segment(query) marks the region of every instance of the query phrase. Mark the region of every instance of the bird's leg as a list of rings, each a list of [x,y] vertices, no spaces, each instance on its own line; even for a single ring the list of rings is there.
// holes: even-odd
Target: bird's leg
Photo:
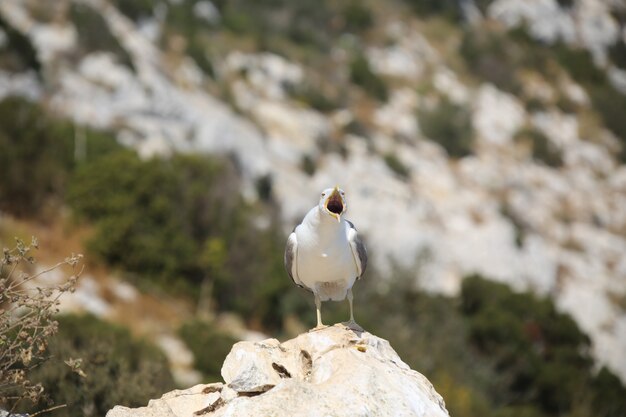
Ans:
[[[347,327],[353,330],[362,331],[363,331],[363,328],[356,323],[354,319],[353,310],[353,296],[352,289],[350,288],[347,293],[347,298],[349,303],[350,315],[350,320],[346,323],[343,324],[347,326]]]
[[[328,327],[322,324],[321,315],[321,301],[318,294],[316,292],[315,295],[315,302],[316,308],[317,322],[317,326],[314,328],[310,330],[312,331],[319,330]]]
[[[349,303],[350,317],[350,323],[355,323],[354,317],[353,314],[353,296],[352,289],[350,288],[347,293],[347,298]]]

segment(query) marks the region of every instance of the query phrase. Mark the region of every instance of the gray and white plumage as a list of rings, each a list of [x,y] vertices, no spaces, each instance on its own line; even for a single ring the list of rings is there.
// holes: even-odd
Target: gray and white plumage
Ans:
[[[338,301],[348,298],[350,306],[350,323],[354,324],[352,304],[352,287],[355,281],[362,277],[367,267],[367,251],[353,224],[342,217],[348,208],[344,191],[336,187],[322,191],[318,206],[312,208],[288,238],[284,258],[286,270],[296,285],[307,289],[314,293],[317,311],[318,328],[322,326],[321,317],[321,301],[333,300]]]

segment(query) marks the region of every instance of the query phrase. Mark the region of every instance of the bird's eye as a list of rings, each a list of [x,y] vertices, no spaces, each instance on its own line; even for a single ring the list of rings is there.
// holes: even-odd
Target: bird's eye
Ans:
[[[326,194],[327,193],[322,193],[321,195],[323,198]]]

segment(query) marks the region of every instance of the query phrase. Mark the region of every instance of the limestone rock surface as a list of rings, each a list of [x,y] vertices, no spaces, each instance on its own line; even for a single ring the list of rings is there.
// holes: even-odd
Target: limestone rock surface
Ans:
[[[159,399],[150,401],[147,407],[133,409],[117,406],[108,412],[106,417],[190,417],[195,415],[218,416],[274,416],[279,417],[352,416],[407,416],[444,417],[448,415],[443,399],[424,376],[410,368],[400,358],[387,341],[366,332],[354,331],[340,324],[320,330],[307,333],[283,343],[270,339],[259,342],[240,342],[234,345],[223,365],[221,374],[225,382],[196,386],[186,390],[169,392]]]

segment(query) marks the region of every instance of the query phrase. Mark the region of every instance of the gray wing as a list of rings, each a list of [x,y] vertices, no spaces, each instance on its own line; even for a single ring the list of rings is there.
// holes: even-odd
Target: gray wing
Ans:
[[[290,235],[287,241],[284,256],[284,264],[287,271],[290,277],[297,286],[304,287],[298,277],[297,270],[297,240],[296,235],[294,230]]]
[[[358,274],[357,279],[361,278],[365,272],[367,265],[368,260],[367,251],[364,244],[362,240],[358,234],[356,229],[353,223],[347,220],[349,226],[348,235],[348,240],[350,244],[355,263],[357,267],[357,272]]]

